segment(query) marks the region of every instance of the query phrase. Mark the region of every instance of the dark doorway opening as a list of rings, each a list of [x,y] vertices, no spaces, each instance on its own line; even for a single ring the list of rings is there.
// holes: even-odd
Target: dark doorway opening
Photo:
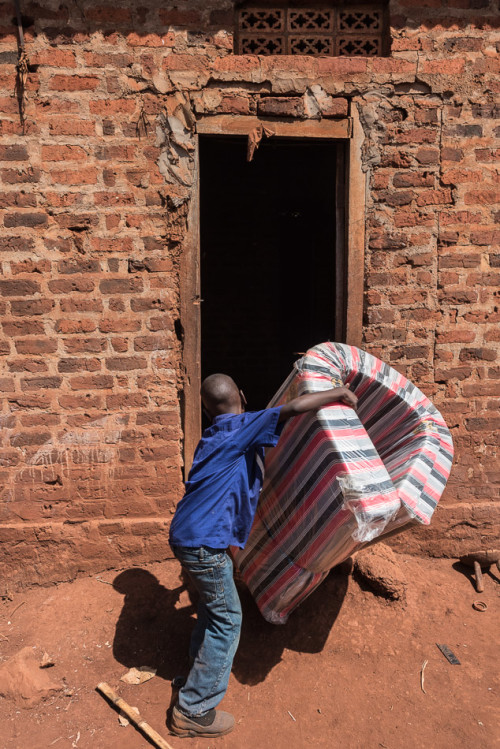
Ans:
[[[200,136],[200,190],[201,358],[202,378],[216,371],[230,374],[246,394],[249,411],[263,408],[292,369],[293,362],[311,346],[323,341],[342,339],[344,299],[344,233],[345,147],[342,142],[328,139],[305,139],[272,137],[263,141],[250,163],[246,159],[247,140],[243,136]]]

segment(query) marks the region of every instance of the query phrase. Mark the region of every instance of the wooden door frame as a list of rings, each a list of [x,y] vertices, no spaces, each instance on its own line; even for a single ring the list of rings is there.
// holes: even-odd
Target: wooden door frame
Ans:
[[[345,298],[342,302],[345,310],[345,341],[351,345],[360,346],[362,337],[365,227],[365,199],[366,181],[361,166],[361,147],[363,140],[362,129],[354,107],[352,117],[339,120],[311,120],[305,121],[249,116],[217,115],[201,117],[196,124],[193,192],[188,215],[188,227],[180,268],[180,305],[181,321],[184,334],[182,363],[185,376],[181,407],[184,437],[183,448],[184,470],[186,478],[191,464],[193,454],[201,433],[201,404],[200,397],[201,373],[200,256],[199,185],[199,135],[247,135],[261,124],[271,129],[275,136],[293,138],[324,138],[348,141],[349,145],[345,170],[347,177],[347,189],[344,231],[342,237],[345,247]],[[341,337],[341,332],[337,327],[336,336]]]

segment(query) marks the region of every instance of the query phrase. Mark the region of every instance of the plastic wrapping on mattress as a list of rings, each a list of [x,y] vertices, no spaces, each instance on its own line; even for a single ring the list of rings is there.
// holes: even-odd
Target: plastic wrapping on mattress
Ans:
[[[253,527],[245,549],[234,551],[235,560],[264,617],[274,623],[284,623],[290,613],[326,576],[331,568],[347,558],[364,544],[411,523],[428,524],[448,478],[453,454],[451,437],[443,419],[427,397],[403,376],[370,354],[344,344],[327,343],[314,347],[298,363],[270,405],[284,403],[300,394],[315,392],[347,383],[358,398],[357,411],[340,403],[288,420],[277,447],[266,451],[265,479]]]

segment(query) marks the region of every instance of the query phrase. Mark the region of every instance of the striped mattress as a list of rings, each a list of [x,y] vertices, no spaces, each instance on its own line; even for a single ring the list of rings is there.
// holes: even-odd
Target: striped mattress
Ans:
[[[365,544],[403,527],[417,523],[428,525],[450,474],[453,452],[451,436],[441,415],[424,394],[403,376],[375,357],[355,347],[329,342],[313,347],[296,363],[293,371],[269,405],[280,405],[299,395],[348,384],[358,398],[357,411],[340,403],[288,420],[277,447],[266,451],[265,479],[254,523],[245,549],[232,549],[236,564],[265,618],[274,623],[284,623],[292,610],[304,600],[326,576],[331,568],[340,563]]]

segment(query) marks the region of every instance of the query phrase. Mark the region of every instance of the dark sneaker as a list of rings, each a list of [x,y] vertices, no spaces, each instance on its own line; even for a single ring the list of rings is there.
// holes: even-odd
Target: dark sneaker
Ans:
[[[179,690],[180,689],[186,684],[187,678],[187,677],[179,675],[173,678],[171,684],[172,688]]]
[[[173,707],[170,729],[171,733],[179,737],[202,737],[211,738],[225,735],[233,730],[235,721],[233,716],[226,712],[213,709],[204,715],[199,717],[191,716],[186,715],[179,710],[177,706]]]

